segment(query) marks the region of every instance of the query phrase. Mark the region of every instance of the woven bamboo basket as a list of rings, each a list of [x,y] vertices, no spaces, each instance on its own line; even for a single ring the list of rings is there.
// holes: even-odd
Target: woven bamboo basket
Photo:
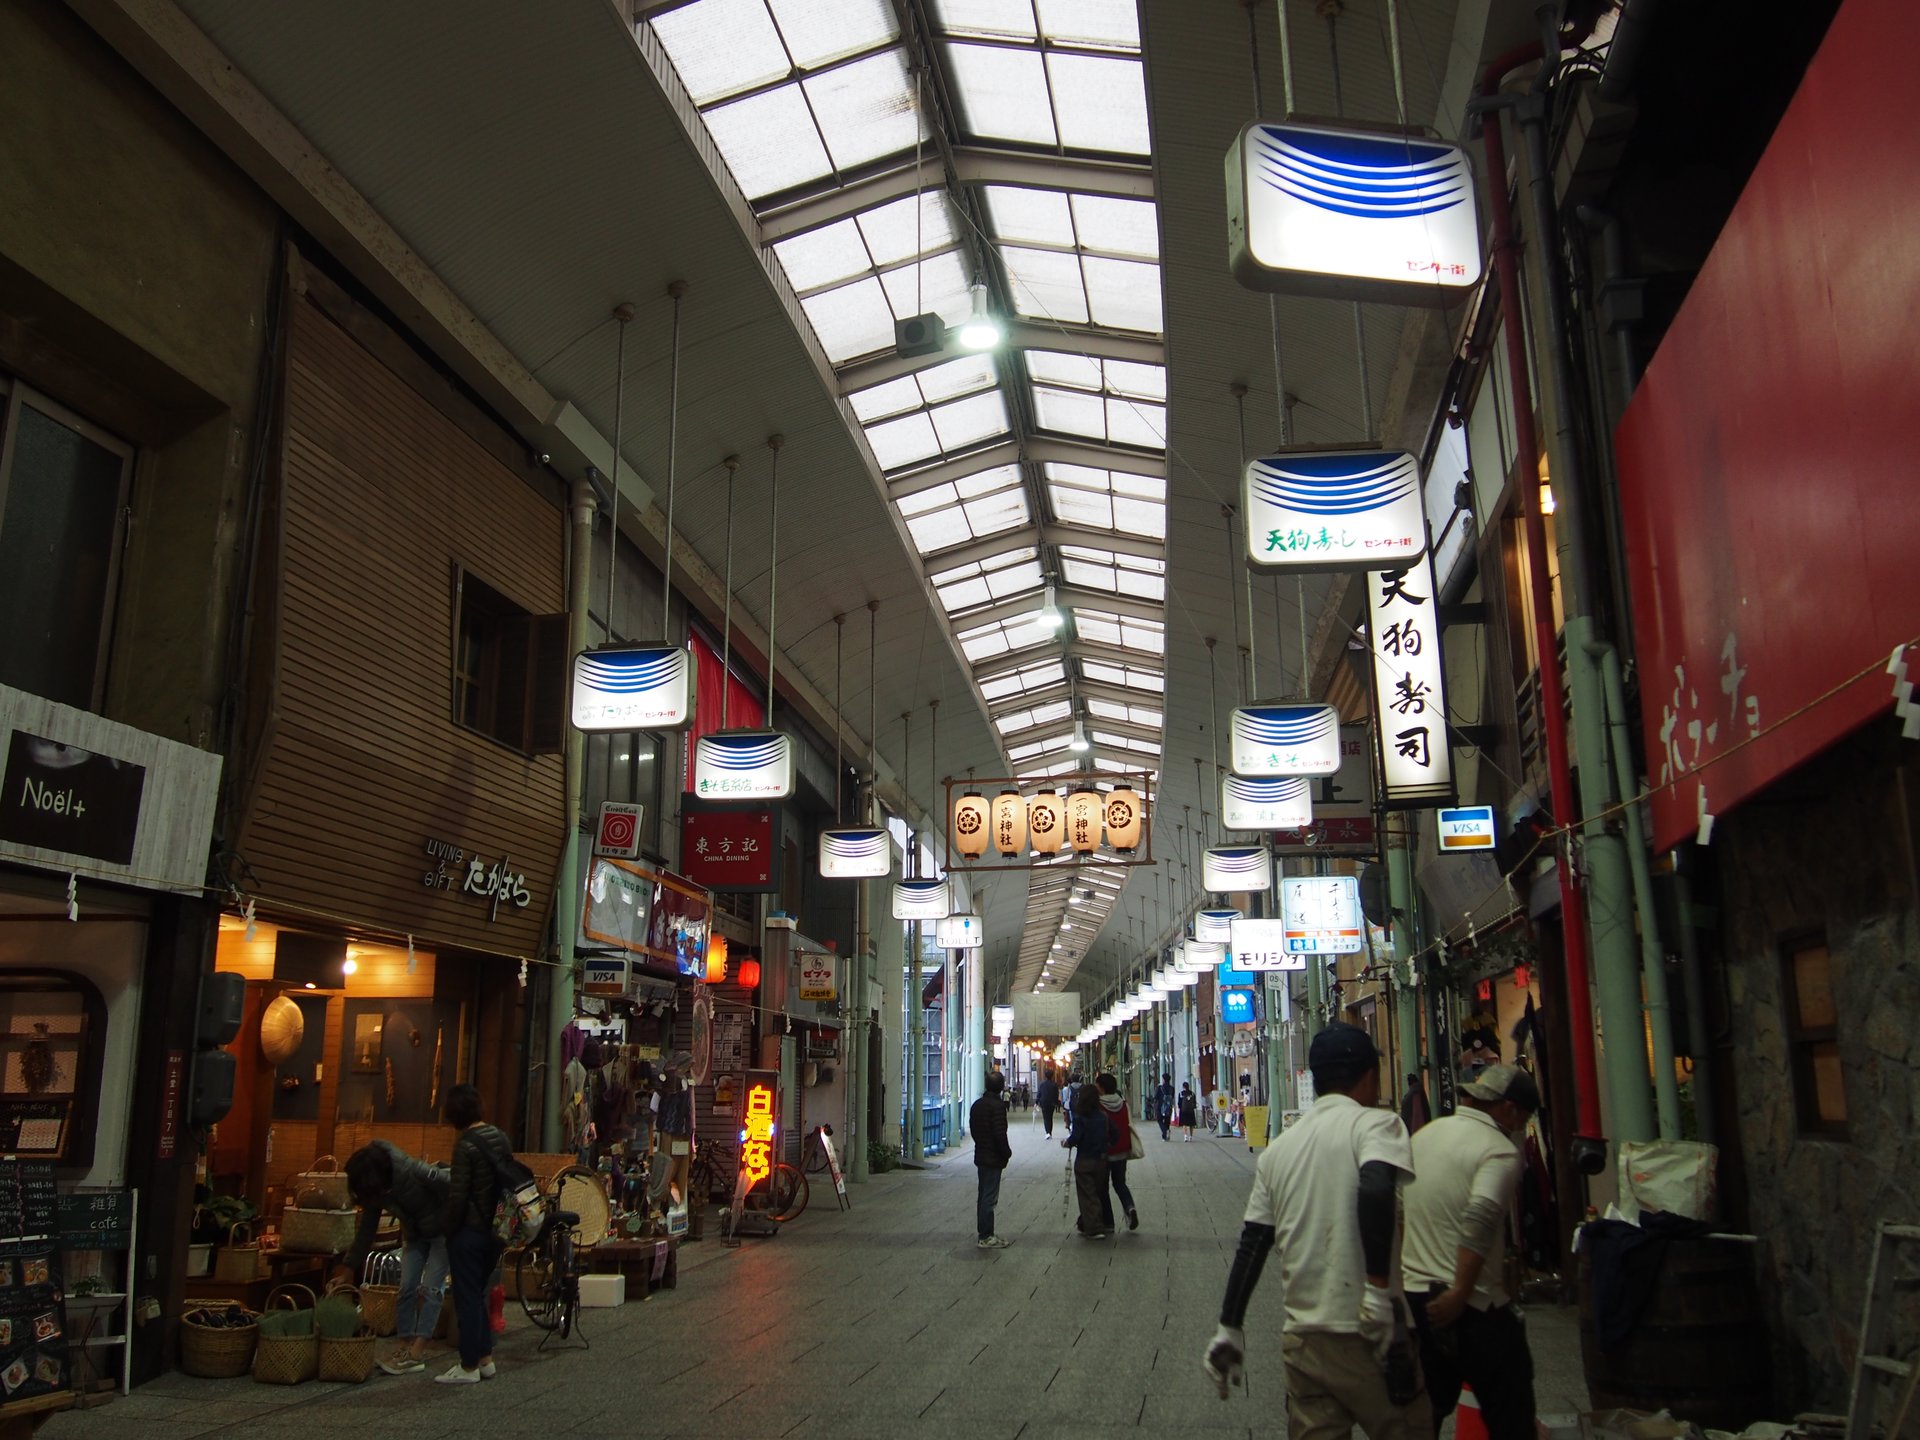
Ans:
[[[319,1333],[320,1313],[316,1306],[315,1325],[318,1340],[317,1378],[321,1380],[356,1384],[364,1382],[371,1374],[377,1337],[364,1321],[363,1293],[360,1288],[343,1281],[334,1281],[327,1286],[326,1300],[343,1298],[352,1302],[354,1317],[360,1321],[358,1332],[351,1336],[331,1336]]]
[[[181,1368],[186,1374],[201,1378],[235,1378],[247,1374],[253,1358],[258,1334],[257,1322],[245,1326],[213,1328],[196,1320],[197,1316],[224,1312],[233,1307],[223,1305],[195,1307],[183,1313],[181,1331]]]
[[[315,1378],[318,1366],[318,1338],[309,1330],[308,1334],[293,1336],[276,1336],[263,1333],[258,1336],[252,1366],[252,1374],[255,1381],[268,1384],[293,1385]],[[302,1285],[286,1284],[275,1288],[267,1298],[268,1309],[281,1304],[290,1309],[311,1311],[315,1298],[311,1290]],[[305,1296],[305,1306],[299,1303],[298,1296]]]
[[[281,1224],[281,1249],[288,1252],[312,1254],[337,1254],[352,1247],[359,1214],[354,1209],[332,1210],[311,1210],[289,1205],[283,1213]]]
[[[336,1156],[328,1154],[316,1158],[309,1170],[296,1174],[290,1183],[291,1192],[302,1208],[345,1209],[352,1205],[347,1175],[341,1170]],[[310,1202],[316,1199],[323,1203],[316,1205]]]
[[[265,1274],[262,1252],[248,1224],[241,1222],[228,1227],[225,1244],[213,1251],[213,1275],[216,1280],[230,1284],[250,1284]]]
[[[359,1287],[363,1320],[379,1336],[392,1336],[397,1330],[398,1280],[402,1273],[403,1260],[399,1251],[372,1251],[366,1258]]]

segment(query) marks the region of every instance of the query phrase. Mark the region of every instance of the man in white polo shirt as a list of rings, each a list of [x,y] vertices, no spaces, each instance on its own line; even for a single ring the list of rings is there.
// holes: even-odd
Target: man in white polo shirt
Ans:
[[[1532,1364],[1522,1319],[1504,1288],[1507,1225],[1523,1167],[1515,1140],[1539,1105],[1538,1087],[1525,1071],[1499,1063],[1462,1087],[1462,1110],[1424,1125],[1411,1141],[1417,1180],[1406,1190],[1404,1272],[1420,1338],[1422,1363],[1437,1427],[1456,1406],[1463,1382],[1471,1386],[1491,1440],[1531,1440],[1536,1428]]]
[[[1294,1440],[1345,1440],[1356,1423],[1374,1440],[1426,1440],[1432,1426],[1399,1277],[1397,1187],[1414,1173],[1406,1128],[1391,1110],[1380,1109],[1379,1055],[1366,1031],[1337,1022],[1313,1036],[1308,1061],[1318,1097],[1311,1109],[1263,1152],[1258,1165],[1217,1329],[1202,1363],[1224,1399],[1244,1379],[1244,1312],[1270,1250],[1279,1247],[1285,1308],[1284,1352],[1290,1437]]]

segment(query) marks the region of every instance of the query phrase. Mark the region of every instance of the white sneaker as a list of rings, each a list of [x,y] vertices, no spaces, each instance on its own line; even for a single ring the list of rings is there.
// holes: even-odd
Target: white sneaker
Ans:
[[[435,1377],[435,1383],[444,1384],[478,1384],[482,1377],[482,1372],[478,1369],[470,1370],[463,1368],[457,1360],[447,1371]]]
[[[1007,1248],[1011,1242],[995,1235],[977,1239],[976,1248],[991,1249]]]
[[[495,1378],[498,1369],[490,1355],[483,1359],[478,1372],[482,1379],[490,1379]]]

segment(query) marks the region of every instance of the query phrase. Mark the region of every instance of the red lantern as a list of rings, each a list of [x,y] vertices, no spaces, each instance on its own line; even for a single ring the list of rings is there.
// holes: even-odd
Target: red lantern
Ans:
[[[724,937],[717,935],[710,936],[705,959],[705,970],[704,979],[707,984],[720,984],[725,978],[728,949],[727,942]]]
[[[761,975],[760,961],[749,958],[741,961],[737,970],[737,982],[742,986],[749,989],[756,989],[760,983]]]
[[[1523,964],[1515,967],[1513,981],[1515,988],[1524,990],[1530,987],[1531,980],[1530,967]]]

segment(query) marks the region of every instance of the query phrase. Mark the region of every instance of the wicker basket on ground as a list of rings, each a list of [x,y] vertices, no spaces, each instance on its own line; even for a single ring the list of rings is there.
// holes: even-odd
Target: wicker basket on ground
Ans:
[[[275,1288],[267,1298],[266,1323],[261,1326],[255,1349],[252,1367],[253,1378],[259,1383],[293,1385],[315,1378],[318,1366],[318,1341],[314,1332],[312,1308],[315,1302],[312,1291],[303,1285],[287,1284]],[[288,1320],[279,1318],[289,1312],[299,1318]]]
[[[365,1381],[371,1373],[378,1336],[363,1323],[361,1290],[345,1282],[334,1282],[315,1308],[314,1321],[318,1348],[317,1379],[357,1384]]]
[[[182,1318],[180,1367],[185,1374],[201,1378],[236,1378],[247,1373],[253,1359],[258,1333],[257,1319],[254,1313],[234,1304],[198,1305],[184,1312]]]

